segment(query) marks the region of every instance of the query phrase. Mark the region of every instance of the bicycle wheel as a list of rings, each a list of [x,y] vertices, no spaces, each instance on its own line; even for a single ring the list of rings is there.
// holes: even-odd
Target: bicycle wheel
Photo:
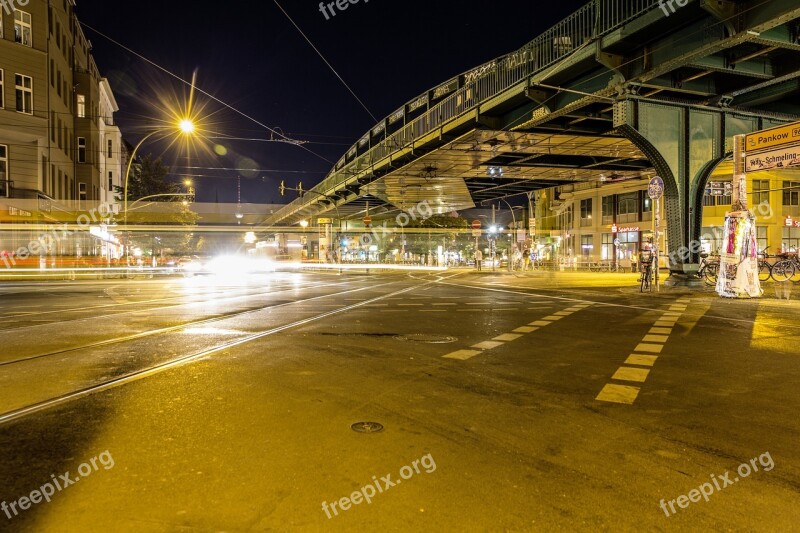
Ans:
[[[759,272],[758,277],[761,282],[765,282],[769,281],[772,276],[772,266],[765,261],[759,261],[758,265],[759,267]]]
[[[708,263],[701,272],[704,280],[707,285],[714,286],[716,285],[718,277],[718,271],[719,265],[712,263]]]
[[[800,264],[798,261],[794,261],[793,263],[795,270],[794,274],[791,279],[794,283],[800,283]]]
[[[785,260],[780,260],[772,266],[772,278],[777,282],[785,282],[790,280],[795,274],[796,269],[791,261]]]

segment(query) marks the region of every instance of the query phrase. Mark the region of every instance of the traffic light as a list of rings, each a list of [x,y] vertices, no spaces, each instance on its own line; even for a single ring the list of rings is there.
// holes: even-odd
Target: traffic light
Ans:
[[[281,181],[279,188],[280,194],[282,197],[285,196],[286,187],[285,185],[285,181]]]

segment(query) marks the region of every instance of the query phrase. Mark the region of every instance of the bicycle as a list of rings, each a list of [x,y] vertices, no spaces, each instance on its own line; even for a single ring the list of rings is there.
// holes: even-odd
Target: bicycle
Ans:
[[[758,275],[759,279],[762,283],[768,281],[773,278],[773,264],[769,263],[768,261],[772,256],[767,253],[768,247],[758,253]]]
[[[800,266],[795,255],[789,254],[777,254],[776,257],[780,258],[777,262],[772,265],[772,278],[777,282],[786,282],[791,280],[795,277],[797,270]]]
[[[715,286],[717,283],[719,273],[720,263],[719,257],[717,256],[709,262],[709,254],[704,253],[700,255],[701,261],[700,269],[697,274],[704,280],[707,285]]]
[[[652,261],[641,263],[640,291],[642,293],[646,291],[652,291],[652,285],[651,281],[652,275]]]

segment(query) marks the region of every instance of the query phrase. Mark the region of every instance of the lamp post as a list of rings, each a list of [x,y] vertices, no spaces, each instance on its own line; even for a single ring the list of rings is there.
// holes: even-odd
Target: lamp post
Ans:
[[[126,170],[123,192],[123,213],[125,226],[127,227],[128,197],[128,188],[131,169],[138,151],[144,143],[155,135],[164,131],[159,129],[151,132],[141,139],[132,152],[130,156]],[[188,136],[193,134],[196,128],[194,122],[189,119],[183,119],[178,123],[178,128],[181,133]]]

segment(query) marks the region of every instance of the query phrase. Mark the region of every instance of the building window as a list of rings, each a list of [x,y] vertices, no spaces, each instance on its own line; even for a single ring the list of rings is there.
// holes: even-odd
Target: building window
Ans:
[[[604,233],[602,236],[602,243],[601,258],[603,261],[614,260],[614,244],[615,236],[610,233]]]
[[[752,206],[769,205],[769,194],[770,184],[769,180],[753,180],[751,186],[753,195]]]
[[[623,232],[616,235],[620,243],[617,250],[619,259],[631,259],[638,256],[640,245],[640,232]]]
[[[15,32],[15,42],[27,46],[32,46],[32,31],[31,16],[29,13],[18,10],[20,9],[15,9],[14,14],[15,26],[14,24]]]
[[[16,91],[16,108],[17,112],[33,115],[33,81],[31,77],[23,75],[17,74],[15,75]]]
[[[86,201],[87,199],[87,187],[86,183],[79,183],[79,200],[82,201]]]
[[[114,190],[113,175],[113,172],[110,171],[109,173],[108,171],[108,190],[111,194]]]
[[[622,194],[618,195],[617,219],[617,223],[635,222],[639,220],[640,206],[640,193],[637,191],[630,193]]]
[[[591,226],[592,224],[592,213],[593,203],[592,199],[585,199],[581,201],[580,205],[581,213],[580,211],[581,225],[582,227]]]
[[[86,106],[85,95],[79,94],[77,97],[77,114],[78,118],[86,118]]]
[[[800,248],[800,228],[794,227],[783,227],[783,247],[784,251],[797,252]]]
[[[602,223],[607,225],[614,224],[614,195],[603,197],[602,202]]]
[[[113,159],[113,140],[109,139],[107,142],[107,158],[111,159],[112,157]]]
[[[4,109],[4,72],[1,68],[0,71],[0,109]],[[2,20],[0,20],[0,25],[2,24]],[[0,35],[0,38],[2,38],[2,35]]]
[[[800,182],[783,181],[783,206],[800,206]]]
[[[78,163],[86,163],[86,139],[80,136],[77,141],[78,151]]]
[[[642,197],[642,220],[645,221],[652,220],[653,201],[648,195],[647,191],[641,191]]]
[[[581,237],[581,256],[585,259],[590,259],[593,255],[593,235],[585,235]]]
[[[706,207],[712,207],[716,206],[716,197],[710,194],[704,194],[703,199],[703,206]]]
[[[0,145],[0,197],[8,197],[10,193],[10,189],[8,179],[8,147],[5,145]]]

